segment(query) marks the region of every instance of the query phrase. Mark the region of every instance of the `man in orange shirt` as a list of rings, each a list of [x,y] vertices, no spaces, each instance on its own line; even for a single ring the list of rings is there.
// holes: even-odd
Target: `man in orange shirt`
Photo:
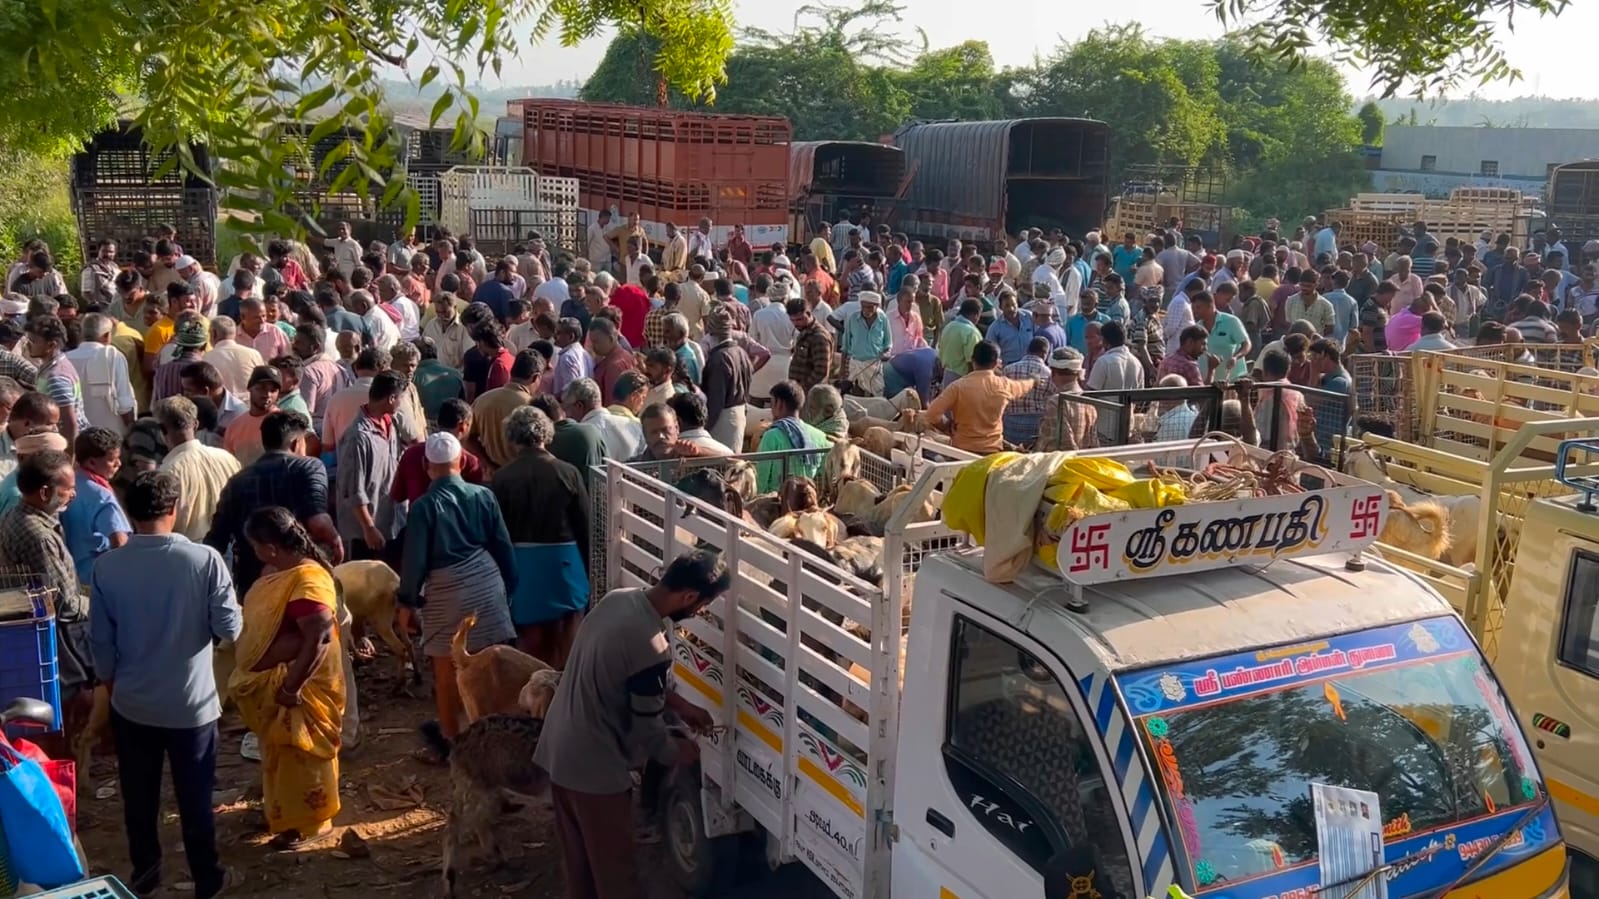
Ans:
[[[803,272],[803,281],[816,281],[821,286],[821,300],[829,305],[829,309],[838,306],[839,292],[836,280],[824,269],[820,265],[818,259],[814,256],[809,256],[802,260]]]
[[[262,438],[262,425],[266,416],[277,410],[277,402],[282,390],[282,378],[277,369],[266,365],[254,367],[248,378],[249,407],[247,413],[235,417],[224,431],[223,448],[238,458],[241,466],[250,466],[265,453]]]
[[[1011,401],[1024,397],[1038,385],[1034,379],[1021,380],[1004,377],[997,369],[1000,361],[999,347],[994,342],[985,340],[978,343],[972,353],[972,371],[947,386],[932,402],[927,409],[928,419],[936,425],[948,413],[954,418],[952,445],[972,453],[987,454],[1003,450],[1003,414]]]

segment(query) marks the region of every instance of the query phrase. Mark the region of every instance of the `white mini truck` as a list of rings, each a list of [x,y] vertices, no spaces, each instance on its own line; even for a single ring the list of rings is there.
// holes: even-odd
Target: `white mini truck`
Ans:
[[[1145,899],[1176,887],[1213,899],[1308,899],[1324,882],[1310,792],[1312,783],[1376,792],[1388,897],[1566,897],[1567,869],[1562,838],[1529,745],[1477,645],[1443,598],[1411,574],[1362,553],[1379,534],[1386,507],[1378,487],[1343,476],[1304,494],[1087,516],[1061,538],[1057,572],[1035,563],[1012,584],[984,580],[981,550],[940,522],[891,521],[884,542],[884,583],[874,585],[624,464],[607,470],[608,585],[640,586],[668,560],[696,544],[720,550],[736,573],[732,592],[675,633],[675,690],[712,713],[720,727],[703,741],[700,765],[675,776],[665,798],[666,854],[677,878],[696,895],[721,894],[742,832],[763,835],[769,864],[800,861],[843,899]],[[967,461],[924,466],[902,511],[942,497]],[[1194,448],[1192,442],[1103,451],[1132,468]]]

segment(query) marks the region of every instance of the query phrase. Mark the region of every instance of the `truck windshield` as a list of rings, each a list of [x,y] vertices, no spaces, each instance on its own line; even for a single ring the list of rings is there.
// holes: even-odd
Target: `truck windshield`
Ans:
[[[1378,796],[1390,864],[1429,846],[1428,832],[1442,840],[1427,859],[1428,883],[1458,875],[1523,813],[1542,798],[1542,787],[1528,748],[1481,656],[1456,619],[1443,618],[1300,645],[1207,660],[1119,677],[1175,825],[1193,882],[1203,890],[1311,866],[1319,854],[1309,785],[1319,783],[1375,792]],[[1540,830],[1515,839],[1518,856],[1545,838]],[[1488,833],[1473,855],[1465,843]]]

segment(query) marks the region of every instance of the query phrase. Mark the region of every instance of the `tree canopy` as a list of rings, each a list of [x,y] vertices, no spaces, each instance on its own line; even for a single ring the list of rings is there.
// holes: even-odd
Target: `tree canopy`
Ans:
[[[1241,168],[1287,164],[1271,156],[1296,142],[1230,111],[1225,67],[1244,61],[1309,88],[1327,82],[1307,100],[1263,84],[1259,71],[1247,89],[1279,94],[1311,113],[1340,89],[1336,72],[1311,53],[1371,69],[1379,93],[1433,93],[1463,83],[1516,77],[1502,51],[1500,29],[1527,15],[1558,15],[1571,0],[1201,0],[1234,35],[1224,44],[1152,42],[1134,30],[1107,28],[1022,70],[996,70],[991,52],[979,41],[929,52],[924,38],[878,27],[899,11],[893,0],[850,0],[855,6],[802,6],[790,33],[749,32],[734,53],[731,0],[281,0],[177,0],[155,7],[126,0],[0,0],[0,94],[14,99],[0,123],[0,151],[61,157],[122,117],[133,120],[156,155],[217,181],[228,205],[261,231],[302,233],[310,219],[289,214],[309,180],[328,190],[369,191],[416,214],[417,200],[404,185],[404,150],[385,96],[384,77],[413,75],[422,86],[445,87],[429,112],[431,120],[453,128],[458,148],[483,148],[479,103],[469,85],[500,70],[530,40],[575,44],[610,29],[618,35],[584,93],[592,98],[787,114],[802,135],[875,140],[908,119],[1091,112],[1110,120],[1152,104],[1132,129],[1115,132],[1128,158],[1231,164]],[[190,144],[205,144],[219,167],[204,172],[188,154]],[[309,164],[309,146],[327,138],[337,142],[318,170]]]
[[[467,86],[488,72],[497,75],[530,32],[533,41],[556,40],[571,46],[615,26],[654,40],[652,63],[664,78],[689,98],[710,98],[725,78],[725,60],[733,44],[730,0],[332,0],[310,4],[294,0],[178,0],[155,7],[126,0],[0,0],[0,94],[14,99],[0,123],[0,144],[18,151],[49,155],[70,152],[120,116],[131,119],[157,154],[175,150],[171,163],[214,179],[227,191],[225,205],[252,216],[260,230],[296,234],[310,222],[285,214],[314,173],[333,190],[378,191],[387,204],[405,203],[414,217],[418,200],[404,186],[402,140],[385,102],[383,76],[415,71],[422,85],[442,83],[446,88],[431,110],[431,121],[453,126],[456,146],[482,148],[485,135],[478,129],[479,103]],[[316,173],[308,163],[308,146],[342,136]],[[189,155],[189,144],[205,144],[221,166],[205,173]]]
[[[787,115],[797,140],[879,140],[910,120],[1055,116],[1096,118],[1110,125],[1112,180],[1205,180],[1219,199],[1243,207],[1249,217],[1296,216],[1337,205],[1369,183],[1358,148],[1363,132],[1336,68],[1322,60],[1290,61],[1262,55],[1242,41],[1178,41],[1153,39],[1137,25],[1107,25],[1027,66],[996,71],[989,48],[978,40],[931,52],[899,26],[901,8],[888,0],[875,0],[857,8],[808,7],[799,11],[793,33],[750,32],[728,59],[729,82],[712,105],[673,93],[671,105],[731,113]],[[616,40],[580,95],[596,101],[649,102],[653,81],[649,41],[625,35]]]

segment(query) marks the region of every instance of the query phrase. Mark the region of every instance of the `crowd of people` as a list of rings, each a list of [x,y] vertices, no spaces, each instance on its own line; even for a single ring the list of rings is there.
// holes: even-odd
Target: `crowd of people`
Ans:
[[[1147,235],[1031,231],[985,247],[953,240],[940,250],[851,215],[798,246],[753,247],[740,228],[666,226],[656,254],[637,214],[615,223],[602,212],[576,257],[533,238],[491,261],[463,234],[362,245],[344,223],[319,248],[279,239],[208,272],[165,226],[129,255],[101,240],[71,291],[44,244],[33,241],[7,273],[0,327],[0,567],[40,582],[54,595],[67,732],[85,727],[98,692],[110,699],[135,890],[146,893],[163,879],[157,829],[162,764],[170,764],[196,895],[209,899],[230,883],[217,852],[210,806],[224,693],[238,706],[263,769],[266,825],[280,847],[324,835],[339,811],[338,756],[361,741],[351,655],[371,652],[346,611],[332,570],[346,560],[382,560],[399,575],[399,622],[430,661],[437,717],[421,756],[439,761],[462,728],[450,639],[470,615],[469,651],[507,642],[565,671],[539,755],[555,783],[557,819],[572,896],[631,896],[629,768],[644,753],[665,765],[693,760],[695,742],[638,722],[668,709],[692,728],[707,716],[670,694],[663,617],[687,616],[728,588],[726,567],[702,552],[673,562],[650,591],[616,591],[590,611],[591,474],[602,464],[822,448],[847,437],[846,396],[915,393],[925,410],[915,421],[967,451],[1079,449],[1116,439],[1084,396],[1220,384],[1235,394],[1230,425],[1246,440],[1327,441],[1299,390],[1351,394],[1347,355],[1447,348],[1457,342],[1579,343],[1599,317],[1599,241],[1570,253],[1552,226],[1522,251],[1505,235],[1438,242],[1419,221],[1390,248],[1341,242],[1339,222],[1268,229],[1215,254],[1174,223]],[[1184,399],[1161,399],[1145,437],[1190,437],[1198,412]],[[224,685],[212,677],[213,645],[232,650],[236,670]],[[774,490],[783,472],[761,469],[759,490]],[[1268,416],[1254,387],[1277,390]]]

